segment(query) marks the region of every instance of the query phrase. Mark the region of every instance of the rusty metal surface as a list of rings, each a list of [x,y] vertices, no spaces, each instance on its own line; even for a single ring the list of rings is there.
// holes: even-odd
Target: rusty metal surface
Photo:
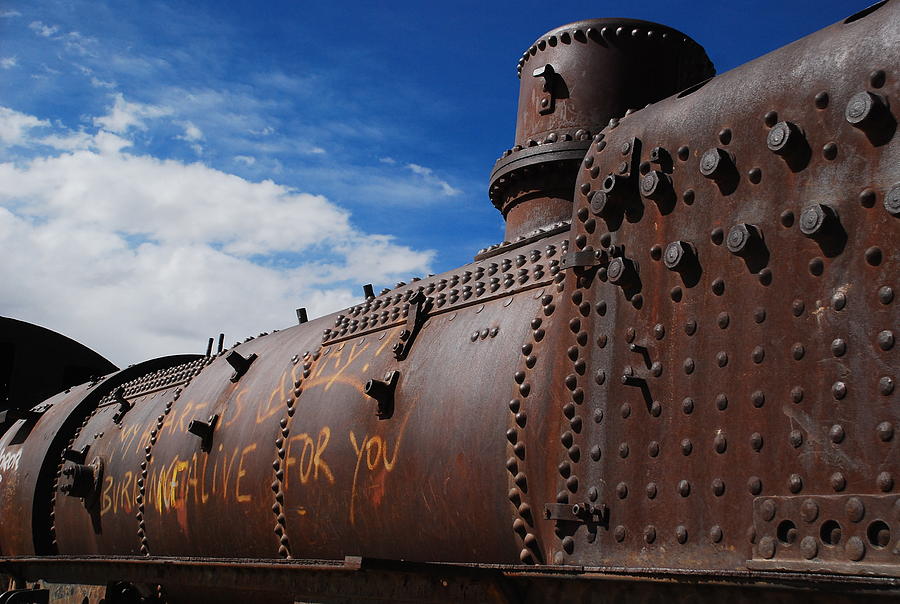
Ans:
[[[614,119],[631,110],[638,109],[712,76],[715,72],[702,47],[680,32],[658,24],[632,19],[595,19],[572,23],[549,31],[524,52],[517,67],[520,83],[515,145],[503,153],[496,163],[490,178],[489,194],[493,203],[503,214],[506,224],[505,240],[513,241],[571,217],[574,178],[593,136]]]
[[[900,477],[894,427],[898,425],[896,331],[900,321],[893,292],[898,284],[898,220],[893,199],[900,181],[900,150],[894,134],[897,119],[886,111],[867,129],[851,122],[861,93],[896,102],[900,4],[891,2],[861,19],[840,23],[714,79],[690,94],[681,94],[626,117],[596,139],[578,178],[573,243],[576,250],[603,250],[598,267],[570,271],[561,311],[580,325],[557,344],[576,346],[565,380],[587,392],[577,412],[585,427],[576,430],[559,410],[553,420],[564,443],[556,455],[561,469],[549,501],[592,502],[609,506],[607,522],[544,527],[551,560],[649,566],[668,564],[674,554],[687,564],[720,569],[745,567],[765,538],[754,525],[755,498],[893,493]],[[804,567],[845,573],[831,563],[838,559],[857,571],[870,561],[898,566],[898,518],[884,517],[890,528],[881,547],[847,534],[831,544],[807,531],[818,552]],[[563,410],[572,397],[560,387],[552,405]],[[823,513],[814,526],[837,519]],[[887,548],[887,556],[875,555],[874,547]]]
[[[695,600],[846,601],[858,596],[897,598],[900,552],[897,364],[900,156],[895,135],[899,97],[900,5],[894,0],[664,100],[686,82],[698,82],[711,72],[703,50],[673,30],[639,22],[581,22],[552,31],[523,57],[518,144],[499,161],[491,183],[513,239],[481,251],[469,265],[396,288],[339,312],[245,342],[213,357],[156,360],[50,400],[45,411],[17,424],[0,441],[0,513],[24,524],[0,523],[2,555],[71,555],[0,561],[0,571],[58,582],[128,581],[151,586],[167,601],[286,597],[348,602],[380,597],[400,601]],[[596,78],[567,97],[557,88],[583,63]],[[665,79],[635,69],[674,45],[658,66]],[[23,469],[10,477],[4,464],[18,455]],[[521,166],[524,180],[499,182]]]
[[[459,564],[425,564],[350,557],[339,561],[313,560],[272,561],[264,559],[84,557],[24,558],[0,561],[0,569],[29,582],[41,577],[53,584],[63,584],[76,576],[85,584],[105,584],[111,576],[164,594],[166,601],[175,602],[214,598],[218,601],[285,602],[301,601],[334,602],[383,601],[402,602],[471,602],[528,603],[558,600],[572,602],[626,601],[631,602],[685,602],[733,600],[741,602],[769,601],[785,603],[818,601],[819,596],[797,588],[807,582],[807,576],[797,573],[724,573],[716,578],[685,570],[663,570],[649,580],[634,573],[634,569],[605,569]],[[821,580],[831,602],[856,602],[862,596],[885,602],[897,596],[897,580],[882,580],[877,588],[848,579],[838,583],[825,576]],[[731,584],[720,581],[727,576]]]

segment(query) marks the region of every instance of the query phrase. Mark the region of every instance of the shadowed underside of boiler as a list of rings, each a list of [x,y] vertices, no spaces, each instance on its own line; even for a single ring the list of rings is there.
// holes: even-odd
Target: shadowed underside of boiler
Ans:
[[[0,602],[166,602],[207,600],[280,602],[418,601],[797,601],[900,597],[900,404],[898,399],[900,151],[895,134],[900,104],[900,4],[895,0],[874,7],[718,77],[700,45],[668,27],[623,18],[582,21],[553,30],[536,41],[519,60],[520,96],[515,144],[498,159],[490,178],[490,198],[506,220],[506,241],[479,252],[469,265],[371,296],[359,305],[204,356],[156,358],[60,393],[23,414],[0,439],[0,566],[14,587]]]

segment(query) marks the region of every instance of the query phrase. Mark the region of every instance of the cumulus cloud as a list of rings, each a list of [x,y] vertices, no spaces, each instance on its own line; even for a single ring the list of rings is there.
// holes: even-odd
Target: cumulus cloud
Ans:
[[[126,101],[121,93],[113,93],[114,104],[107,115],[94,118],[94,124],[108,131],[122,135],[132,128],[147,130],[146,120],[169,115],[173,112],[170,108],[159,106]]]
[[[199,163],[188,163],[131,152],[130,130],[141,128],[144,120],[166,115],[161,108],[128,102],[118,94],[111,114],[95,119],[96,132],[73,131],[7,108],[0,108],[0,139],[31,148],[31,158],[0,164],[0,243],[5,255],[0,271],[0,306],[5,314],[48,326],[84,342],[121,365],[155,355],[203,350],[206,338],[224,330],[232,339],[288,325],[295,307],[306,306],[313,317],[358,301],[358,282],[384,283],[429,271],[433,252],[413,250],[384,235],[366,233],[353,226],[348,212],[322,196],[309,194],[271,181],[253,182]],[[51,127],[51,134],[35,135],[31,130]]]
[[[0,141],[10,146],[26,144],[28,139],[27,135],[31,129],[39,127],[45,127],[50,125],[48,121],[39,119],[33,116],[22,113],[9,108],[0,106]]]
[[[11,69],[17,65],[17,57],[2,57],[0,60],[0,68],[5,69]]]

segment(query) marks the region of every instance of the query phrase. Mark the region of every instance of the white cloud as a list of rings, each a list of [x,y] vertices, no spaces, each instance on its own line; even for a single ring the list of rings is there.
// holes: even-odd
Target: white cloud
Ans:
[[[17,57],[2,57],[0,60],[0,68],[5,69],[11,69],[17,65]]]
[[[433,254],[399,245],[390,237],[362,232],[351,225],[348,213],[322,196],[308,194],[270,181],[254,182],[196,163],[191,164],[124,152],[131,143],[126,132],[139,123],[119,116],[98,118],[97,125],[120,131],[74,132],[57,127],[49,136],[30,137],[31,128],[51,126],[48,121],[0,107],[0,136],[40,150],[39,145],[67,151],[42,154],[20,163],[0,163],[0,248],[6,251],[0,267],[0,282],[13,286],[0,288],[0,307],[8,315],[49,326],[87,344],[121,364],[163,354],[204,350],[206,337],[225,330],[230,340],[291,324],[293,308],[305,305],[313,317],[358,301],[360,292],[348,282],[384,283],[429,271]],[[131,107],[121,113],[143,114]],[[66,304],[58,303],[63,291]]]
[[[256,163],[256,159],[251,156],[241,155],[237,155],[233,157],[235,161],[242,163],[248,166],[252,166]]]
[[[116,83],[112,81],[108,81],[102,80],[96,77],[91,77],[91,85],[98,88],[107,88],[111,89],[116,87]]]
[[[190,141],[196,141],[204,139],[203,132],[198,127],[189,121],[182,123],[184,130],[184,134],[178,137],[183,140]]]
[[[391,157],[381,157],[380,159],[379,157],[379,162],[390,165],[394,165],[397,163],[395,159]]]
[[[412,163],[408,163],[405,167],[415,174],[422,177],[424,181],[432,185],[437,186],[441,194],[447,196],[454,196],[460,194],[460,190],[453,187],[446,181],[436,176],[431,168]]]
[[[147,130],[147,125],[144,121],[172,114],[172,110],[166,107],[126,101],[121,93],[114,93],[114,104],[107,115],[94,118],[94,124],[114,133],[123,134],[132,128]]]
[[[29,24],[29,28],[33,30],[37,35],[44,37],[51,37],[56,34],[60,29],[56,26],[49,26],[40,21],[34,21]]]
[[[10,146],[26,144],[28,140],[26,135],[33,128],[50,126],[49,122],[8,108],[0,106],[0,141]]]
[[[10,18],[14,17],[21,16],[21,13],[15,10],[7,10],[3,11],[0,11],[0,18]]]

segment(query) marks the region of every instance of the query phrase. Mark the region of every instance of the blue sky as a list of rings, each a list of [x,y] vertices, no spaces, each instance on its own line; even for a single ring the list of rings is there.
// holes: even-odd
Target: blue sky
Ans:
[[[618,16],[653,20],[681,30],[704,46],[720,73],[850,15],[869,3],[849,0],[814,2],[645,2],[628,5],[597,2],[436,3],[420,2],[105,2],[0,0],[0,242],[8,259],[0,275],[0,314],[37,322],[81,340],[121,364],[154,355],[202,349],[207,336],[223,331],[232,339],[291,324],[295,307],[308,306],[313,317],[359,300],[362,283],[374,282],[376,290],[416,275],[447,270],[470,260],[473,252],[502,239],[502,219],[486,197],[488,174],[499,152],[513,144],[518,56],[543,32],[576,19]]]

